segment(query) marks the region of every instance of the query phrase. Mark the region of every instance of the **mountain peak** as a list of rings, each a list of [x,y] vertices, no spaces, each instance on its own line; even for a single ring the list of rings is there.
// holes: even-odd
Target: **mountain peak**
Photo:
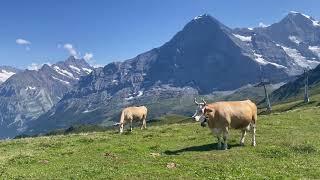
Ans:
[[[194,18],[193,20],[196,20],[204,18],[212,18],[212,16],[206,13],[195,17]]]
[[[82,58],[78,58],[74,56],[69,56],[67,60],[65,60],[65,63],[71,65],[76,65],[76,64],[84,66],[91,66]]]
[[[288,15],[290,17],[302,16],[308,19],[314,19],[310,16],[299,12],[294,11],[290,11]]]
[[[296,22],[299,21],[301,22],[302,21],[309,23],[313,23],[311,24],[316,27],[320,27],[320,22],[316,20],[312,17],[308,15],[298,12],[294,11],[290,11],[289,14],[283,19],[288,19]]]
[[[73,62],[77,60],[77,58],[76,57],[71,55],[71,56],[68,57],[66,61],[67,62]]]
[[[205,14],[200,15],[193,18],[185,27],[188,27],[190,24],[193,28],[195,26],[199,28],[206,29],[208,28],[208,24],[210,26],[214,25],[212,26],[218,27],[222,29],[230,29],[226,26],[209,14],[205,13]],[[205,26],[207,27],[204,27]]]

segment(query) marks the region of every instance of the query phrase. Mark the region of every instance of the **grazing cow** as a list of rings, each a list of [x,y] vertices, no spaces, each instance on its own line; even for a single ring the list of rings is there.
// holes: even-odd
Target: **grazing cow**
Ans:
[[[146,128],[146,124],[147,108],[144,106],[141,106],[137,107],[128,107],[122,110],[122,111],[119,124],[120,124],[120,133],[123,133],[123,131],[125,123],[130,122],[130,131],[132,131],[132,121],[135,120],[142,121],[142,124],[141,129]]]
[[[255,104],[250,100],[240,101],[235,101],[217,102],[209,104],[202,100],[204,102],[198,103],[195,98],[194,102],[198,105],[198,107],[195,113],[192,117],[197,121],[200,121],[202,126],[204,127],[206,123],[207,123],[213,134],[217,136],[218,142],[218,149],[221,149],[221,134],[223,134],[224,144],[224,149],[227,150],[227,140],[228,136],[229,128],[240,129],[242,133],[240,141],[240,145],[244,145],[244,141],[246,132],[252,129],[252,146],[256,146],[256,142],[255,138],[257,117],[257,108]]]

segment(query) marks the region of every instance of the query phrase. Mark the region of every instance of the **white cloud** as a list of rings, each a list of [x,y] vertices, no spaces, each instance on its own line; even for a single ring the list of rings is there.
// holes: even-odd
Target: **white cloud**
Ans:
[[[65,45],[63,46],[65,50],[66,49],[69,53],[69,54],[76,57],[77,56],[77,52],[75,48],[74,48],[72,44],[68,43],[67,44],[63,44]]]
[[[91,53],[85,53],[84,58],[83,56],[84,60],[88,61],[92,59],[93,58],[93,54]]]
[[[264,27],[262,28],[267,27],[270,25],[267,25],[262,22],[260,22],[259,25],[259,27]]]
[[[16,39],[16,44],[23,46],[24,46],[26,51],[30,51],[31,49],[29,45],[31,45],[31,42],[27,40],[19,38],[20,39]]]
[[[24,39],[18,38],[20,39],[16,39],[16,43],[20,45],[29,45],[32,43],[29,41]]]

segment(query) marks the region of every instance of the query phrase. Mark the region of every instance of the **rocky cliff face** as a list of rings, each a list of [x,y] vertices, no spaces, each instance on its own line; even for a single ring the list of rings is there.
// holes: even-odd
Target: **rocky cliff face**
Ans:
[[[288,75],[294,76],[302,73],[305,68],[311,69],[316,67],[320,62],[320,23],[311,17],[301,13],[291,12],[279,22],[263,28],[259,28],[249,29],[245,28],[241,29],[235,29],[234,32],[235,36],[246,43],[249,48],[254,52],[255,59],[262,64],[271,64],[283,69]]]
[[[36,71],[34,70],[27,70],[18,73],[10,77],[7,81],[0,85],[0,127],[1,131],[0,136],[3,137],[11,136],[23,131],[27,122],[36,119],[41,114],[47,111],[62,98],[64,94],[68,91],[77,83],[81,76],[88,75],[93,69],[83,60],[72,57],[63,62],[59,62],[53,65],[45,65],[40,69]]]

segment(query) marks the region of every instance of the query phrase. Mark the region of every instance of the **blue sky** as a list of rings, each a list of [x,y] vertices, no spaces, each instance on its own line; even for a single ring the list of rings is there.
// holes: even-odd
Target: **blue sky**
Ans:
[[[86,56],[91,64],[106,64],[112,61],[119,61],[134,57],[141,53],[161,45],[166,42],[189,21],[198,15],[208,13],[230,27],[256,27],[259,23],[270,24],[278,21],[292,10],[310,15],[316,19],[320,19],[320,0],[268,0],[263,1],[251,0],[226,0],[222,1],[206,0],[92,0],[1,0],[0,7],[0,65],[9,65],[21,68],[26,68],[32,64],[51,63],[66,59],[70,54],[76,54],[80,57]]]

